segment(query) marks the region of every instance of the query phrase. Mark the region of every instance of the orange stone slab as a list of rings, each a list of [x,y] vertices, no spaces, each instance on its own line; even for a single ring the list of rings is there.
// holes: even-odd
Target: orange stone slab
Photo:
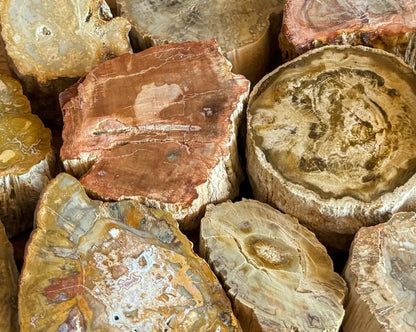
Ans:
[[[64,118],[63,141],[61,157],[67,171],[81,178],[81,182],[92,194],[106,200],[135,199],[154,207],[163,207],[172,213],[185,228],[193,228],[206,204],[236,197],[242,176],[236,141],[238,126],[241,120],[244,103],[249,91],[249,81],[238,75],[232,74],[230,65],[220,52],[216,43],[212,40],[204,42],[192,42],[154,47],[137,54],[122,56],[99,65],[80,82],[60,95]]]
[[[133,201],[106,203],[89,199],[80,183],[70,175],[62,173],[48,185],[40,201],[36,215],[37,229],[33,232],[27,248],[25,261],[20,282],[19,299],[19,317],[22,331],[132,331],[242,331],[232,312],[230,302],[220,284],[206,262],[194,254],[191,243],[179,230],[175,221],[170,214],[160,210],[149,209]]]
[[[313,48],[329,44],[364,45],[383,49],[399,56],[415,69],[416,66],[416,4],[414,0],[401,0],[397,1],[387,0],[352,1],[340,0],[322,0],[318,1],[300,0],[288,0],[285,9],[282,29],[280,39],[280,43],[284,58],[292,58]]]

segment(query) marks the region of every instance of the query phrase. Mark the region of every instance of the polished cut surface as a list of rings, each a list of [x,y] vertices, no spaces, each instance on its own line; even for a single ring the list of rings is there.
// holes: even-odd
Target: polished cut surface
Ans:
[[[264,73],[269,57],[269,49],[277,44],[272,38],[277,38],[278,31],[270,31],[270,17],[272,13],[281,14],[284,6],[284,0],[246,0],[242,1],[230,0],[226,1],[222,0],[199,1],[195,0],[166,1],[160,0],[141,0],[137,1],[127,0],[117,0],[121,16],[126,17],[135,29],[137,41],[142,49],[154,45],[158,45],[169,42],[201,41],[215,38],[225,54],[232,63],[234,72],[245,74],[250,79],[258,80]]]
[[[81,82],[60,95],[64,113],[63,146],[61,150],[61,157],[68,172],[82,177],[81,181],[89,191],[102,198],[114,200],[126,198],[136,199],[154,207],[164,206],[183,224],[195,225],[195,219],[202,211],[204,206],[208,203],[235,197],[242,175],[237,148],[236,135],[250,83],[240,75],[231,74],[229,64],[219,51],[216,43],[211,40],[204,42],[193,42],[158,46],[133,55],[125,55],[99,65]]]
[[[46,128],[38,117],[31,113],[30,104],[27,98],[23,95],[21,86],[19,82],[7,75],[0,75],[0,207],[0,217],[4,224],[9,237],[13,236],[22,231],[31,227],[33,223],[33,214],[40,192],[52,176],[54,158],[51,143],[51,131]]]
[[[288,0],[286,5],[281,38],[281,46],[290,58],[295,56],[315,47],[328,44],[365,45],[383,49],[398,55],[414,68],[416,67],[416,3],[412,0],[370,0],[366,1],[356,0]]]
[[[19,300],[20,324],[23,331],[191,331],[241,331],[232,311],[230,303],[215,276],[204,261],[193,253],[191,242],[178,230],[175,220],[166,212],[147,208],[132,201],[106,203],[89,199],[80,183],[70,175],[62,173],[49,184],[40,201],[37,213],[37,228],[32,235],[28,246],[20,283]]]
[[[99,0],[77,0],[73,1],[51,0],[5,0],[0,2],[0,12],[1,32],[7,53],[12,60],[19,74],[31,76],[42,83],[61,77],[78,77],[83,75],[103,60],[131,51],[128,36],[130,25],[124,18],[113,18],[105,1]]]
[[[244,200],[235,203],[229,202],[208,206],[206,216],[201,220],[200,251],[210,264],[214,271],[223,282],[232,300],[235,313],[245,331],[338,331],[344,315],[343,302],[346,292],[346,285],[340,276],[334,272],[332,262],[324,247],[309,230],[299,224],[295,218],[280,212],[263,203],[253,200]]]
[[[416,216],[414,212],[396,214],[386,223],[371,227],[361,228],[354,239],[344,274],[350,290],[346,310],[346,317],[343,328],[345,332],[365,331],[372,332],[410,332],[416,330],[416,308],[415,304],[416,298],[416,277],[415,273],[416,265]]]
[[[396,57],[382,51],[359,47],[338,47],[334,46],[315,51],[281,67],[268,76],[254,89],[249,106],[249,145],[256,149],[255,154],[277,173],[282,186],[294,185],[314,194],[324,205],[332,205],[332,199],[340,200],[344,198],[352,199],[362,206],[381,199],[406,184],[414,178],[416,167],[416,74]]]

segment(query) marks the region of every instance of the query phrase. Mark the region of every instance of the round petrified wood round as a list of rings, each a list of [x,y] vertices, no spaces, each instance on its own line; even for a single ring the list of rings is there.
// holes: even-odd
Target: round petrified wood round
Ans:
[[[54,157],[51,145],[51,133],[36,115],[31,114],[30,103],[23,94],[19,82],[7,75],[0,75],[0,217],[4,224],[9,238],[33,226],[33,215],[40,193],[51,178],[54,164]]]
[[[249,88],[249,81],[240,75],[232,74],[227,60],[223,57],[214,41],[192,42],[157,46],[136,54],[122,56],[99,65],[78,84],[61,94],[64,116],[63,145],[60,152],[66,171],[81,177],[81,181],[86,188],[97,197],[108,200],[134,199],[153,207],[162,207],[171,212],[184,228],[192,228],[196,226],[207,204],[234,198],[238,193],[242,175],[237,148],[237,134]]]
[[[349,287],[349,292],[345,319],[343,325],[343,332],[350,332],[362,331],[371,332],[411,332],[416,330],[416,233],[416,214],[412,212],[402,212],[396,214],[386,223],[371,227],[361,228],[356,235],[352,244],[349,257],[344,274]]]
[[[205,331],[242,331],[232,312],[230,302],[207,263],[193,253],[191,242],[178,230],[176,221],[166,212],[147,208],[134,202],[105,203],[89,199],[80,183],[70,175],[62,173],[48,185],[39,203],[36,218],[38,228],[32,234],[27,250],[19,287],[19,316],[22,331]]]
[[[416,200],[416,74],[398,58],[386,52],[362,47],[339,47],[333,46],[316,50],[280,67],[263,79],[254,89],[249,102],[247,147],[248,171],[254,194],[259,200],[266,201],[295,216],[304,224],[314,231],[324,243],[334,248],[345,249],[359,227],[386,221],[395,211],[414,209]]]
[[[265,73],[270,57],[270,49],[276,42],[278,31],[270,31],[271,14],[282,15],[284,0],[264,0],[260,1],[252,0],[231,0],[227,1],[219,0],[202,1],[194,0],[169,1],[157,0],[117,0],[121,16],[126,17],[132,24],[134,33],[132,40],[142,49],[155,45],[159,45],[169,42],[201,41],[215,38],[225,54],[232,63],[234,72],[243,74],[253,82],[257,82]]]
[[[3,224],[0,221],[0,300],[1,298],[0,307],[0,331],[5,332],[18,332],[19,330],[17,306],[18,280],[18,273],[13,254],[13,248],[7,237]]]
[[[228,202],[217,205],[208,205],[205,217],[201,220],[200,252],[207,260],[225,286],[232,300],[235,313],[245,331],[320,331],[335,332],[339,330],[344,315],[343,302],[346,291],[345,281],[333,271],[333,266],[324,246],[320,244],[313,233],[299,224],[295,218],[280,212],[263,203],[252,200],[244,200],[236,203]]]
[[[416,67],[416,4],[414,0],[369,0],[365,1],[357,0],[288,0],[285,9],[282,29],[279,38],[279,45],[285,58],[292,58],[313,48],[328,44],[363,45],[380,48],[398,55],[414,68]]]

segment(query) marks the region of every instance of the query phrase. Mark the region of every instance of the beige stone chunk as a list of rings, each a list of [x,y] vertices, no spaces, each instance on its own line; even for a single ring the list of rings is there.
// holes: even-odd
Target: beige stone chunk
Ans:
[[[319,243],[314,234],[299,224],[295,218],[280,212],[263,203],[253,200],[244,200],[236,203],[228,202],[217,205],[208,205],[205,217],[201,220],[200,250],[222,282],[232,300],[235,313],[245,331],[294,331],[305,332],[338,331],[344,315],[343,302],[346,292],[346,285],[342,278],[334,272],[332,262],[323,245]]]
[[[416,330],[416,227],[416,216],[414,212],[393,214],[388,222],[371,227],[363,227],[357,233],[351,246],[350,255],[344,273],[349,289],[348,301],[346,307],[346,314],[343,326],[343,332],[350,332],[362,331],[371,332],[411,332]]]
[[[413,209],[415,205],[416,135],[416,74],[398,58],[381,50],[359,47],[332,46],[316,50],[280,67],[261,81],[254,89],[249,102],[247,148],[248,170],[255,197],[297,217],[305,225],[315,232],[325,244],[340,249],[346,249],[354,234],[361,226],[372,225],[386,220],[396,211]]]
[[[32,114],[29,102],[23,94],[19,82],[7,75],[0,75],[0,216],[5,226],[8,236],[11,237],[33,226],[33,215],[40,193],[52,176],[54,165],[54,156],[51,144],[51,133],[36,115]]]

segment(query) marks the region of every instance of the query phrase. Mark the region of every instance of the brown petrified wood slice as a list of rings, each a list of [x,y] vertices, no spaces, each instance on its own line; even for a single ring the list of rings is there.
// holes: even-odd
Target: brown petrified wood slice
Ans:
[[[159,45],[169,42],[202,41],[215,38],[226,56],[233,63],[233,72],[243,74],[253,82],[257,82],[265,73],[270,57],[270,48],[277,44],[278,30],[274,31],[273,20],[279,20],[281,25],[281,18],[284,4],[284,0],[237,0],[224,1],[220,0],[201,1],[195,0],[168,1],[158,0],[117,0],[121,16],[126,17],[132,24],[133,30],[132,42],[139,47],[144,49],[154,45]]]
[[[110,10],[104,0],[69,1],[45,0],[35,1],[5,0],[0,2],[0,14],[1,34],[8,55],[12,60],[15,71],[23,85],[30,100],[36,100],[36,112],[45,118],[52,121],[55,115],[49,113],[53,99],[59,110],[59,105],[57,101],[58,93],[71,84],[79,77],[84,75],[102,61],[130,51],[130,46],[128,36],[130,25],[124,18],[113,18]]]
[[[105,203],[89,199],[80,183],[70,175],[63,173],[51,181],[41,198],[36,215],[37,228],[32,235],[28,246],[20,283],[19,298],[19,316],[22,331],[219,331],[240,331],[239,325],[232,312],[230,303],[220,284],[207,264],[193,252],[191,243],[178,229],[176,221],[166,212],[147,208],[132,201],[125,201],[117,203]]]
[[[3,224],[0,221],[0,300],[1,298],[0,307],[0,331],[5,332],[19,332],[17,309],[18,277],[18,273],[13,254],[13,248],[7,237]]]
[[[206,204],[235,197],[242,177],[242,172],[239,161],[236,138],[245,100],[249,90],[249,81],[240,76],[231,73],[229,64],[219,51],[216,43],[211,40],[204,42],[191,42],[180,44],[171,44],[155,47],[133,55],[127,54],[99,65],[78,84],[61,94],[61,102],[64,113],[63,145],[61,151],[61,157],[67,171],[78,176],[83,175],[81,182],[94,195],[106,200],[135,199],[154,207],[163,207],[172,213],[186,229],[196,226],[196,220],[203,212]]]
[[[416,74],[398,58],[384,51],[364,47],[330,46],[313,51],[280,67],[261,81],[254,89],[250,98],[248,116],[247,158],[249,176],[255,197],[297,217],[302,223],[315,232],[321,241],[335,249],[347,249],[354,234],[359,228],[388,220],[393,212],[413,210],[416,206],[416,105]]]
[[[346,308],[346,315],[343,325],[343,332],[350,332],[362,331],[371,332],[412,332],[416,330],[416,272],[416,214],[412,212],[402,212],[396,214],[386,223],[371,227],[361,228],[356,235],[351,247],[349,259],[344,272],[349,288],[348,302]]]
[[[11,72],[9,68],[6,55],[4,49],[0,42],[0,74],[12,75],[11,74]]]
[[[416,2],[412,0],[371,0],[367,1],[351,0],[288,0],[285,9],[282,30],[280,36],[280,46],[284,58],[292,58],[313,48],[329,44],[363,45],[380,48],[398,55],[414,68],[416,67]]]
[[[51,145],[51,133],[36,115],[32,114],[29,102],[23,94],[19,82],[7,75],[0,75],[0,218],[4,223],[8,236],[11,237],[33,226],[33,214],[41,191],[51,178],[54,164],[54,157]]]
[[[244,200],[236,203],[228,202],[217,205],[209,205],[205,216],[201,221],[200,244],[200,252],[206,259],[225,286],[232,300],[235,313],[244,331],[316,331],[338,332],[344,315],[343,302],[346,291],[345,281],[334,272],[332,262],[323,245],[319,243],[314,234],[299,224],[295,218],[282,213],[263,203],[253,200]]]

